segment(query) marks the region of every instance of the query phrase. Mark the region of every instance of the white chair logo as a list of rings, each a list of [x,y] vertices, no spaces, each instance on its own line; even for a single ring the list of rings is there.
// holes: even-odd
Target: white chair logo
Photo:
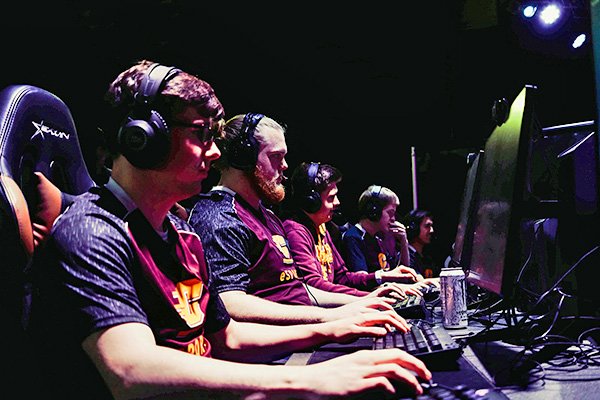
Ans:
[[[45,134],[49,134],[56,137],[69,140],[70,134],[53,129],[48,126],[44,125],[44,122],[42,121],[39,123],[32,121],[32,123],[36,129],[36,132],[32,135],[31,139],[33,139],[39,135],[42,137],[42,140],[45,140]]]

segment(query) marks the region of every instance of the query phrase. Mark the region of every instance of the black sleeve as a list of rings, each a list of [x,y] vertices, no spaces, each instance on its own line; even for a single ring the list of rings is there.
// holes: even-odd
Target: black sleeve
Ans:
[[[229,323],[231,318],[225,306],[220,297],[219,293],[214,290],[211,285],[209,285],[210,299],[207,310],[207,315],[212,316],[206,321],[205,330],[207,334],[209,334],[217,332],[225,328]]]

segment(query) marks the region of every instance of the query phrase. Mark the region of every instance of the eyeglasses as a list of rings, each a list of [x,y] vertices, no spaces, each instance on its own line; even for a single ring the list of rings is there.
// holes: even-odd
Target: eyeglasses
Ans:
[[[211,117],[208,121],[202,124],[197,124],[176,120],[172,121],[170,125],[175,126],[190,128],[194,129],[194,132],[202,142],[206,143],[214,141],[216,139],[221,137],[224,129],[225,122],[223,119],[213,120]]]

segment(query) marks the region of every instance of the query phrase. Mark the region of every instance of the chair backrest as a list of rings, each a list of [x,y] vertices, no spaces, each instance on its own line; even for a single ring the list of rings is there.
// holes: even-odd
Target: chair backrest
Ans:
[[[69,196],[82,193],[95,185],[86,168],[73,119],[69,109],[61,99],[46,90],[30,85],[11,85],[0,91],[0,260],[0,319],[2,323],[0,342],[3,350],[1,356],[11,372],[3,377],[12,387],[20,381],[27,383],[27,377],[18,366],[29,368],[31,361],[26,359],[26,343],[23,318],[26,313],[24,272],[35,250],[46,238],[55,219],[64,208]]]

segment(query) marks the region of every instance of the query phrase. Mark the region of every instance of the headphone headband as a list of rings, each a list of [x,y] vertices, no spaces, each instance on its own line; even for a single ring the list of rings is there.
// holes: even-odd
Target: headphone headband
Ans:
[[[308,168],[307,174],[308,182],[308,187],[309,191],[315,189],[316,179],[318,174],[319,168],[319,163],[313,162],[311,162]]]
[[[257,126],[260,121],[265,115],[258,113],[247,113],[244,118],[240,132],[240,135],[244,137],[248,137],[253,134]]]
[[[382,190],[382,186],[378,185],[375,185],[371,192],[372,197],[375,199],[379,199]]]
[[[153,103],[161,88],[172,78],[181,71],[180,69],[156,63],[150,66],[141,83],[140,87],[134,96],[134,97],[138,103],[148,105]]]

